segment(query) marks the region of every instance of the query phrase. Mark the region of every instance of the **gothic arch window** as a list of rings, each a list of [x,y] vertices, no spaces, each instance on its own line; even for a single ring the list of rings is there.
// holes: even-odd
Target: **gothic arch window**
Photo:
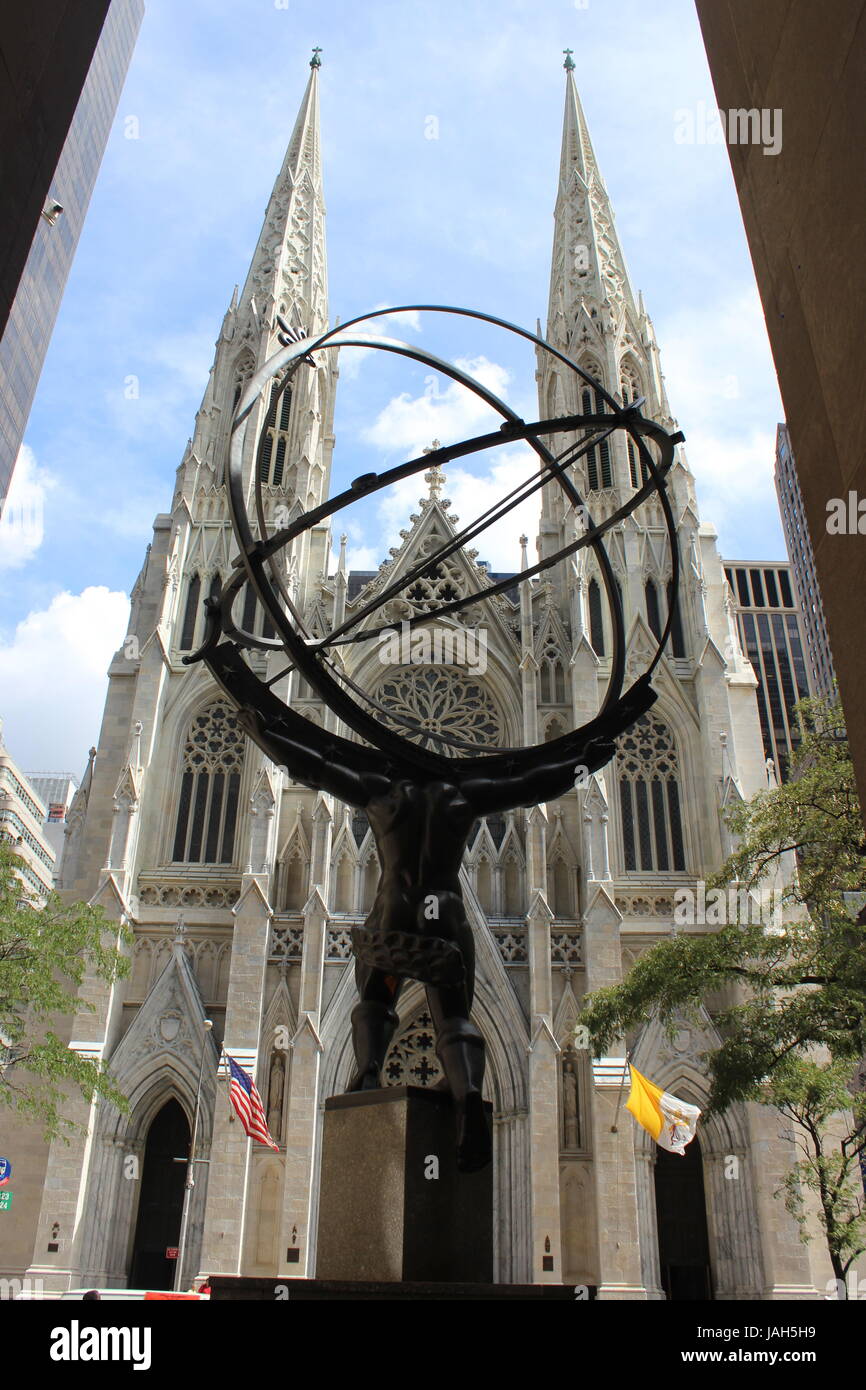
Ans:
[[[504,901],[503,908],[505,916],[522,916],[524,910],[522,884],[522,867],[515,852],[511,850],[505,857],[503,869],[503,893]]]
[[[686,656],[685,644],[681,619],[681,606],[679,602],[674,612],[670,635],[672,655],[676,658],[682,658]],[[668,608],[670,613],[673,596],[673,584],[670,579],[667,584],[666,593]]]
[[[183,751],[180,791],[172,857],[175,862],[229,864],[233,861],[239,793],[244,751],[244,736],[228,703],[221,698],[195,716],[190,726]]]
[[[336,867],[333,910],[339,912],[351,912],[354,907],[354,864],[347,854],[343,854]]]
[[[601,593],[600,586],[596,579],[591,578],[588,589],[588,597],[591,645],[597,656],[605,657],[604,626]]]
[[[681,815],[680,774],[678,754],[671,730],[657,717],[643,714],[630,731],[618,738],[616,760],[623,844],[624,866],[627,871],[682,871],[686,868]]]
[[[612,484],[611,458],[609,440],[605,438],[593,445],[586,453],[587,485],[589,491],[597,491],[601,488],[610,488]],[[581,409],[584,414],[605,414],[606,405],[600,390],[585,384],[581,392]],[[584,368],[590,375],[601,376],[598,368],[593,364],[583,364]],[[588,436],[594,431],[586,431]]]
[[[291,419],[292,389],[289,385],[279,397],[279,381],[272,382],[269,405],[262,431],[263,437],[259,467],[259,477],[263,483],[278,487],[283,485]]]
[[[661,626],[658,591],[655,582],[651,578],[646,581],[645,588],[647,619],[650,629],[656,638],[660,640],[662,628]]]
[[[283,867],[284,879],[283,901],[285,910],[290,911],[301,911],[306,900],[307,875],[306,866],[297,848]]]
[[[414,720],[421,727],[417,733],[398,723],[393,726],[407,738],[447,754],[454,752],[436,736],[443,734],[484,750],[502,745],[504,732],[503,721],[487,690],[457,667],[423,667],[417,666],[387,676],[379,688],[376,699],[387,709],[402,717]]]
[[[624,406],[628,405],[639,399],[643,394],[636,369],[629,363],[625,363],[621,370],[621,393]],[[636,489],[648,478],[648,471],[645,465],[639,460],[638,451],[632,439],[628,435],[627,446],[631,486]]]
[[[556,918],[570,918],[574,917],[573,871],[561,856],[557,856],[548,866],[548,895],[550,907]]]
[[[559,653],[554,643],[548,643],[544,650],[540,665],[540,703],[545,704],[564,704],[566,699],[565,686],[565,677],[563,664]]]
[[[492,898],[492,867],[486,854],[482,854],[478,859],[476,865],[476,893],[482,910],[487,914],[491,913],[493,909]]]
[[[235,365],[234,376],[234,388],[232,404],[232,418],[237,407],[244,390],[253,376],[255,369],[255,363],[252,353],[244,352],[239,357]]]
[[[201,594],[201,577],[196,573],[189,578],[179,649],[187,652],[193,648]]]

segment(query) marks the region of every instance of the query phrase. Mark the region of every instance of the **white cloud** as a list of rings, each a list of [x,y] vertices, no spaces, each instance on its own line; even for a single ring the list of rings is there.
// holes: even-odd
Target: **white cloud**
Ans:
[[[537,456],[526,446],[517,445],[499,449],[485,456],[487,467],[484,472],[472,473],[454,464],[446,468],[443,495],[452,501],[449,514],[461,531],[519,485],[535,477],[538,466]],[[409,527],[409,516],[418,511],[419,499],[428,491],[421,473],[392,485],[370,513],[368,525],[353,520],[344,527],[349,537],[347,552],[349,568],[355,570],[375,570],[382,561],[389,559],[388,550],[401,544],[400,530]],[[470,542],[468,546],[477,550],[479,559],[488,561],[494,571],[514,572],[519,566],[521,533],[529,537],[531,558],[535,555],[534,541],[539,528],[540,492],[536,492]],[[379,538],[374,543],[370,539],[372,532]]]
[[[130,604],[127,595],[101,586],[86,588],[81,594],[58,593],[46,609],[31,612],[17,627],[11,641],[0,646],[0,687],[5,741],[16,763],[29,769],[80,771],[86,763],[87,748],[97,741],[107,683],[107,666],[125,636]]]
[[[396,337],[402,340],[404,335],[394,330],[406,327],[419,334],[423,332],[418,311],[409,310],[384,316],[356,325],[357,334],[384,337]],[[364,361],[374,355],[375,349],[360,347],[346,347],[339,350],[338,364],[342,379],[355,380],[358,376]],[[379,310],[389,307],[384,302],[375,307]]]
[[[473,392],[456,381],[445,384],[440,376],[431,372],[425,379],[425,391],[421,396],[411,397],[409,393],[401,393],[386,405],[373,424],[363,431],[364,440],[389,452],[405,450],[408,454],[417,454],[437,438],[444,444],[457,442],[501,423],[501,418]],[[455,365],[504,400],[511,374],[505,368],[481,356],[473,359],[457,359]]]
[[[21,445],[6,500],[0,518],[0,570],[21,568],[34,556],[41,546],[44,538],[44,507],[46,491],[55,485],[55,479],[49,471],[38,466],[33,451],[26,445]]]
[[[754,429],[746,437],[723,436],[697,429],[689,435],[689,460],[695,470],[701,517],[715,526],[720,534],[723,555],[740,554],[738,535],[756,512],[765,514],[777,508],[773,471],[775,448],[775,432]]]
[[[778,510],[773,479],[776,422],[783,418],[781,402],[774,388],[773,368],[759,296],[754,285],[712,303],[681,309],[667,319],[659,334],[663,342],[666,383],[672,411],[686,434],[686,454],[695,477],[702,518],[718,528],[723,555],[739,555],[743,545],[767,547],[767,537],[758,536],[759,525],[779,533]]]

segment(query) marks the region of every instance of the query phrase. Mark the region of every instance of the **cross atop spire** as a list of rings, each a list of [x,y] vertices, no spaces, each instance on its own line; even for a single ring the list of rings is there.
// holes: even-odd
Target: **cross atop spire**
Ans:
[[[575,64],[573,60],[573,50],[569,48],[562,50],[565,56],[565,60],[562,67],[568,72],[573,72],[575,69]]]
[[[312,56],[309,65],[311,69],[321,68],[321,60],[320,55],[322,51],[321,47],[314,47],[312,51]]]

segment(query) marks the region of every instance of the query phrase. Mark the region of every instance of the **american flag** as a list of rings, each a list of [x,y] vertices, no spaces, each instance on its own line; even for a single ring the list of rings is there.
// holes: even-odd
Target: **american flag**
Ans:
[[[226,1053],[231,1075],[230,1088],[230,1100],[243,1125],[245,1133],[250,1137],[273,1148],[278,1149],[269,1131],[265,1114],[259,1093],[251,1077]]]

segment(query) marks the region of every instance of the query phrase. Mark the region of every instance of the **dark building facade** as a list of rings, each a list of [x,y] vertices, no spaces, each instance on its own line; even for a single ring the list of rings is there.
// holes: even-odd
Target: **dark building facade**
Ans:
[[[836,678],[816,568],[813,548],[787,426],[780,423],[777,429],[775,480],[783,526],[795,586],[802,614],[810,679],[816,694],[829,698],[833,694]]]
[[[766,756],[772,759],[779,781],[786,779],[792,753],[799,740],[797,720],[793,712],[797,702],[813,693],[808,677],[802,617],[788,564],[764,562],[753,564],[725,560],[725,573],[734,597],[740,641],[752,665],[759,683],[757,693],[760,722]]]
[[[866,655],[859,598],[866,588],[866,546],[860,534],[827,532],[828,503],[850,496],[866,497],[866,395],[862,387],[863,325],[866,320],[866,277],[862,274],[866,189],[862,166],[866,131],[866,0],[763,0],[695,0],[719,108],[784,111],[784,140],[778,157],[768,157],[760,144],[729,144],[728,151],[765,316],[810,533],[862,808],[866,808]]]
[[[4,285],[13,295],[0,345],[0,506],[5,499],[89,202],[105,149],[144,10],[143,0],[113,0],[101,29],[56,166],[45,193],[40,193],[35,230],[30,233],[29,252],[14,290],[10,289],[16,259],[10,254],[6,264]],[[50,91],[44,93],[41,105],[31,104],[31,120],[38,127],[43,118],[43,106],[50,106]],[[4,62],[20,56],[14,45],[10,52],[4,51]],[[46,82],[53,67],[47,63],[39,77]],[[4,148],[4,169],[12,164]],[[62,212],[51,214],[52,205],[60,205]],[[4,125],[4,136],[9,136],[9,124]]]

